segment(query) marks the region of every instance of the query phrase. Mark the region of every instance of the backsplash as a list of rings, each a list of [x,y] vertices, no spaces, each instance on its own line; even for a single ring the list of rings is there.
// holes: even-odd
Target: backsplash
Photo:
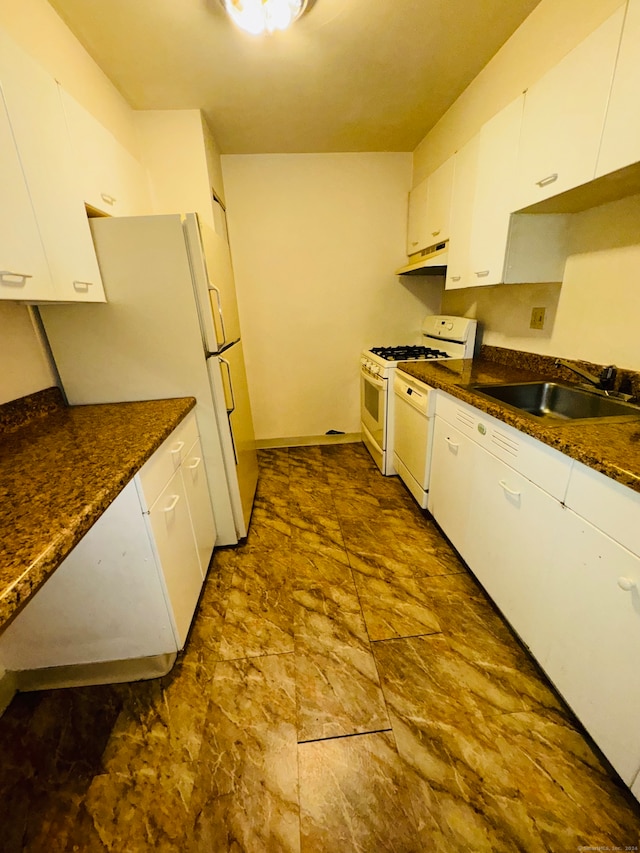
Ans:
[[[61,390],[57,387],[51,387],[0,405],[0,435],[10,433],[31,421],[49,414],[65,405]]]
[[[556,357],[535,353],[492,346],[483,344],[480,349],[479,356],[484,359],[509,366],[519,367],[549,377],[550,379],[564,381],[574,384],[580,379],[573,372],[562,366],[555,367]],[[626,394],[632,395],[634,403],[640,402],[640,372],[630,370],[622,368],[617,368],[614,390]],[[595,375],[599,374],[606,365],[579,360],[569,359],[564,359],[579,368]]]

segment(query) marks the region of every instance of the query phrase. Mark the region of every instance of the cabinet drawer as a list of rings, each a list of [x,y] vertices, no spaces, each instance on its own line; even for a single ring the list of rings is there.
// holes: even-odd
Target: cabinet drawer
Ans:
[[[439,393],[436,402],[436,414],[450,423],[478,444],[558,500],[563,501],[566,493],[572,462],[569,458],[533,438],[469,405],[462,403],[447,395]]]
[[[640,555],[640,494],[600,473],[580,463],[574,463],[565,502],[568,507],[636,555]]]
[[[186,457],[187,452],[198,438],[198,430],[195,412],[191,411],[145,464],[139,472],[139,476],[143,494],[148,508],[153,504],[164,487]]]
[[[197,604],[203,581],[191,521],[182,472],[177,470],[150,510],[148,517],[158,555],[177,632],[179,648],[183,648]]]

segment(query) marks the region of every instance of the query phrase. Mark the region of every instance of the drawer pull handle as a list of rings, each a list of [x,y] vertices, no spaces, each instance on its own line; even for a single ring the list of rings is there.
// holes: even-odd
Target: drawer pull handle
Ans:
[[[180,498],[180,495],[173,495],[170,503],[162,511],[166,513],[172,512],[175,508]]]
[[[536,182],[537,185],[542,188],[554,182],[558,179],[558,173],[554,173]]]
[[[620,576],[617,581],[619,587],[623,590],[629,592],[637,588],[637,582],[629,577]]]
[[[101,193],[101,197],[104,202],[110,205],[112,205],[116,202],[116,198],[106,193]]]
[[[0,270],[0,280],[2,284],[13,286],[23,286],[26,284],[26,280],[34,276],[31,275],[9,270]]]
[[[506,492],[510,495],[516,497],[520,497],[521,493],[518,491],[512,490],[503,480],[499,480],[499,484],[504,490]]]
[[[450,439],[449,438],[445,438],[445,440],[450,448],[455,449],[456,453],[459,448],[459,444],[454,442]]]
[[[438,230],[431,232],[434,237],[439,235],[441,233],[441,229],[438,229]]]
[[[200,465],[201,459],[200,457],[196,457],[192,463],[186,467],[191,470],[194,470]]]
[[[489,275],[490,270],[484,270],[482,271],[475,271],[475,275],[478,277],[485,277]]]
[[[455,276],[451,276],[451,281],[459,281],[461,278],[460,274]]]
[[[180,453],[184,446],[184,441],[180,441],[170,450],[171,454],[176,454]]]
[[[90,281],[74,280],[73,285],[74,289],[80,291],[86,291],[95,283]]]
[[[418,245],[419,241],[412,241],[411,245],[414,246]]]

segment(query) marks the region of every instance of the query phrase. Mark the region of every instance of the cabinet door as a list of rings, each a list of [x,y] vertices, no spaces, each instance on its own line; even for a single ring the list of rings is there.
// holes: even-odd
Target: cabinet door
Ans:
[[[625,782],[630,785],[640,765],[640,732],[637,727],[640,710],[640,671],[637,651],[640,646],[640,591],[628,582],[640,584],[640,559],[568,509],[564,513],[562,536],[555,541],[557,551],[554,568],[549,577],[549,602],[554,612],[552,646],[545,665],[548,675]]]
[[[605,123],[601,147],[596,170],[596,178],[615,170],[640,161],[640,111],[638,107],[638,82],[640,78],[640,0],[629,0],[628,3],[622,36]]]
[[[523,208],[594,179],[597,158],[625,9],[621,8],[526,92],[519,157],[515,209]]]
[[[17,47],[4,33],[0,32],[0,76],[9,118],[54,284],[55,299],[66,301],[105,301],[100,275],[84,206],[78,187],[64,115],[56,81]]]
[[[450,237],[447,272],[445,289],[453,289],[467,287],[472,284],[470,260],[471,233],[472,229],[480,136],[476,134],[455,156],[455,166],[453,186]]]
[[[177,632],[180,649],[184,645],[198,600],[203,580],[191,523],[181,471],[178,470],[150,510],[148,518],[159,559]]]
[[[407,230],[407,254],[410,255],[419,251],[431,245],[427,237],[427,225],[426,221],[428,180],[426,178],[409,193],[408,223]]]
[[[427,202],[427,207],[425,224],[427,245],[432,245],[450,238],[450,224],[454,170],[454,159],[453,155],[428,177]]]
[[[2,187],[3,199],[0,209],[0,299],[14,300],[19,299],[53,299],[53,286],[36,219],[14,141],[1,88],[0,89],[0,183]]]
[[[478,449],[475,444],[458,430],[436,415],[434,419],[434,431],[428,499],[428,508],[454,546],[473,569],[471,554],[473,543],[469,535],[469,521],[472,509],[472,493]]]
[[[139,162],[81,105],[59,86],[59,88],[72,147],[75,155],[81,190],[84,201],[97,210],[111,215],[128,216],[149,214],[151,210],[145,170]]]
[[[513,186],[516,169],[524,100],[523,94],[486,123],[480,131],[478,156],[470,240],[470,281],[474,286],[491,285],[503,283],[511,212],[513,208]]]
[[[467,534],[473,542],[470,566],[491,597],[541,664],[549,652],[551,622],[548,579],[562,533],[563,512],[560,503],[509,466],[481,448],[478,448],[472,496],[472,507]]]
[[[201,443],[199,438],[189,450],[182,465],[183,478],[192,526],[197,548],[202,579],[206,576],[216,540],[216,531],[204,464]]]

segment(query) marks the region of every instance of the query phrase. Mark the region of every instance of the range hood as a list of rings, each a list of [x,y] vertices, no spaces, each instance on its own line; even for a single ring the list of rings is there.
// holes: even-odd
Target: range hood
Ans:
[[[448,254],[448,241],[443,242],[429,247],[409,257],[409,263],[396,271],[395,275],[446,275]]]

